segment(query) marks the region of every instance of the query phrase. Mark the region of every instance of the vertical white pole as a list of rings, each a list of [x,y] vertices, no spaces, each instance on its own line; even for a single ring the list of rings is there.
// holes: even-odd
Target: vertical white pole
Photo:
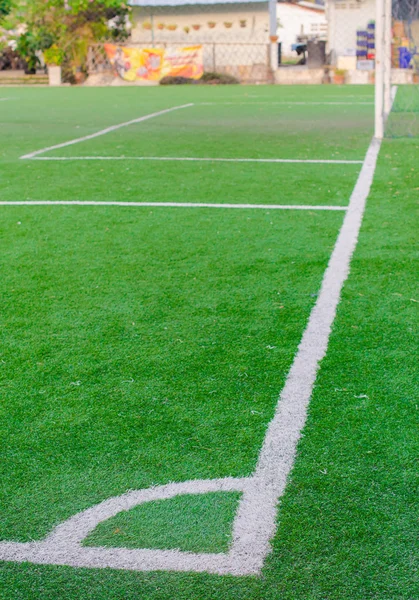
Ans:
[[[331,65],[335,65],[335,39],[336,19],[335,2],[330,0],[326,2],[328,35],[327,38],[327,53],[333,52],[331,59]]]
[[[391,109],[391,74],[392,52],[392,0],[385,0],[384,36],[384,114],[384,118],[386,121]]]
[[[269,36],[277,36],[277,0],[269,0]],[[270,42],[271,46],[271,67],[272,71],[276,71],[278,68],[278,46],[277,42]]]
[[[384,51],[384,12],[385,0],[376,0],[375,46],[375,58],[376,62],[375,69],[375,137],[378,139],[382,139],[384,134]]]

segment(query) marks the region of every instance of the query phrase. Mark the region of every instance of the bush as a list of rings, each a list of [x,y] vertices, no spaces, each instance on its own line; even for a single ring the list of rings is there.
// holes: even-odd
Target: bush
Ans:
[[[226,74],[211,72],[205,72],[199,80],[178,76],[169,76],[163,77],[160,81],[160,85],[174,85],[197,84],[240,84],[239,80],[234,77],[230,75]]]
[[[195,84],[199,83],[199,80],[197,80],[185,77],[179,76],[164,76],[160,81],[160,85],[178,85],[191,84]]]
[[[55,43],[50,48],[46,49],[43,54],[45,63],[50,66],[54,65],[56,66],[60,66],[64,59],[64,54],[63,50],[59,48]]]
[[[204,72],[201,78],[200,82],[207,84],[238,84],[240,83],[238,79],[231,75],[222,73],[212,72]]]
[[[26,32],[19,37],[16,49],[17,53],[23,58],[26,64],[25,73],[30,74],[36,73],[36,68],[40,63],[39,59],[37,55],[38,47],[38,42],[36,37],[30,32]]]
[[[17,52],[10,47],[6,47],[0,51],[0,71],[14,69],[18,70],[26,68],[26,63],[20,56]]]

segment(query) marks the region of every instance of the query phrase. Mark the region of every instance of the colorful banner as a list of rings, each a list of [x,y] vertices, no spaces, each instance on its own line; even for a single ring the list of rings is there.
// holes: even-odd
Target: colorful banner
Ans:
[[[203,73],[203,54],[202,45],[191,46],[175,49],[165,49],[161,48],[141,49],[117,46],[112,44],[105,44],[104,47],[109,60],[118,75],[126,81],[142,80],[147,81],[158,81],[166,76],[181,76],[199,80]]]

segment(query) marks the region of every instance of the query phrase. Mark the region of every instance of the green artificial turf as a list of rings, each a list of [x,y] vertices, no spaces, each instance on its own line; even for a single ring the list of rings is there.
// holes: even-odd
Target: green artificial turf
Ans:
[[[82,543],[86,546],[106,546],[111,547],[176,549],[192,552],[227,552],[232,538],[232,524],[241,494],[229,492],[179,496],[168,500],[153,502],[138,506],[129,511],[125,511],[99,525]]]
[[[386,128],[386,136],[390,138],[404,138],[408,137],[415,138],[419,136],[419,85],[405,85],[399,87],[393,105],[392,110],[387,121]]]
[[[204,89],[195,87],[188,90],[155,88],[137,90],[89,89],[21,90],[14,101],[3,102],[0,111],[3,143],[0,152],[6,168],[3,174],[2,199],[7,200],[97,200],[210,202],[284,204],[345,204],[354,185],[360,166],[315,165],[254,163],[223,163],[135,161],[19,161],[20,156],[52,145],[88,135],[111,125],[121,123],[170,107],[195,102],[194,106],[163,115],[84,142],[49,152],[42,156],[160,156],[189,157],[340,159],[363,160],[371,133],[373,106],[369,104],[345,104],[311,105],[275,104],[289,101],[372,102],[371,92],[351,90],[348,98],[331,88],[320,94],[310,89],[310,96],[295,88],[272,88]],[[215,106],[199,104],[208,101],[219,103]],[[222,102],[241,102],[234,106]]]
[[[26,541],[46,535],[52,527],[82,509],[130,489],[188,479],[247,475],[253,470],[263,437],[316,295],[342,218],[341,212],[300,212],[292,217],[283,211],[222,211],[189,209],[97,207],[26,207],[4,207],[0,248],[2,278],[1,393],[6,400],[1,408],[2,482],[0,537]]]
[[[28,207],[2,207],[0,248],[2,304],[1,318],[0,505],[0,539],[20,541],[39,540],[55,525],[102,500],[130,489],[195,478],[249,475],[254,467],[261,442],[315,298],[343,213],[99,207]],[[151,573],[0,563],[0,599],[15,599],[268,600],[412,600],[419,597],[418,491],[417,458],[419,450],[417,380],[417,216],[418,202],[417,139],[384,141],[351,272],[343,293],[326,358],[322,361],[296,463],[280,506],[277,531],[261,577],[212,576],[204,574]],[[2,199],[150,199],[180,201],[242,202],[248,186],[253,202],[282,202],[282,196],[295,203],[346,204],[359,168],[351,165],[258,167],[176,165],[151,176],[150,165],[34,162],[18,161],[22,154],[143,114],[198,97],[203,101],[302,100],[306,88],[230,87],[205,89],[4,90],[17,100],[0,105]],[[109,545],[175,547],[224,551],[236,495],[216,494],[187,502],[197,520],[188,519],[183,499],[140,507],[100,525],[88,541]],[[283,147],[313,154],[345,150],[345,157],[363,157],[372,128],[372,106],[334,106],[314,110],[298,125],[298,110],[284,133]],[[373,91],[365,87],[311,87],[310,99],[363,98]],[[249,145],[236,147],[237,157],[245,149],[281,146],[280,126],[275,141],[262,126],[259,141],[251,128],[240,137]],[[232,149],[229,140],[207,126],[209,144],[220,156]],[[218,515],[207,529],[202,529],[201,511]],[[361,133],[346,125],[359,110]],[[122,183],[126,168],[131,168],[131,196]],[[178,139],[183,151],[192,133]],[[216,114],[227,115],[226,105]]]

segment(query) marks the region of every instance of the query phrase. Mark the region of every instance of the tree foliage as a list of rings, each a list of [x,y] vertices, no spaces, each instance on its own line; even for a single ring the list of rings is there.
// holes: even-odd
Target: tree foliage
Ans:
[[[12,8],[12,0],[0,0],[0,21],[11,12]]]
[[[71,80],[77,70],[85,70],[88,47],[92,43],[107,39],[122,41],[128,37],[130,28],[129,15],[130,8],[122,2],[117,0],[27,0],[25,4],[16,9],[20,22],[26,24],[26,31],[17,38],[17,50],[25,60],[33,66],[39,63],[39,55],[53,45],[60,49],[64,57],[63,66],[67,79]],[[7,2],[10,0],[0,0],[0,2]]]

